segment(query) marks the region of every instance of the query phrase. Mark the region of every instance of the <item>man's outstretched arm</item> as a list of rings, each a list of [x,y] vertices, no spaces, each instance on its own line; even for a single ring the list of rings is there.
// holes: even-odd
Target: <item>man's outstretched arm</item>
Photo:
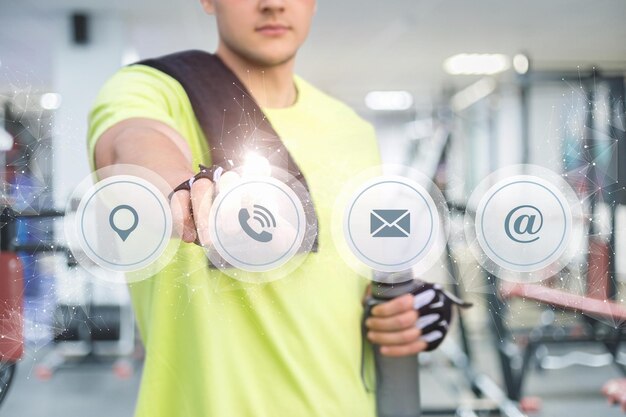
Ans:
[[[135,118],[125,120],[116,124],[102,134],[95,146],[95,165],[97,169],[116,164],[126,164],[140,166],[158,174],[173,188],[193,176],[191,151],[184,138],[172,128],[161,122],[149,119]],[[214,183],[204,178],[194,182],[191,191],[181,190],[173,195],[172,213],[175,233],[186,242],[194,242],[199,233],[200,242],[208,245],[208,225],[193,221],[192,210],[196,213],[195,219],[209,219],[210,199],[202,199],[208,193],[212,193]]]

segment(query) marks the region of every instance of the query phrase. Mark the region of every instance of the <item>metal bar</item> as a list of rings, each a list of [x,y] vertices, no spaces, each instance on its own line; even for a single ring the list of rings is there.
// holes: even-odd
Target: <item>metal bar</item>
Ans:
[[[53,243],[39,243],[37,244],[26,244],[14,245],[11,247],[12,251],[17,252],[37,253],[44,252],[70,252],[70,249],[62,245],[57,245]]]
[[[608,82],[611,94],[613,99],[609,102],[610,116],[610,136],[617,139],[617,174],[618,182],[607,187],[607,195],[612,195],[612,201],[621,204],[626,205],[626,190],[623,183],[626,182],[626,130],[623,129],[626,124],[626,89],[624,77],[617,78]]]
[[[463,408],[465,407],[449,408],[427,408],[423,410],[423,415],[442,416],[477,416],[476,412],[483,413],[499,413],[499,408],[495,405],[491,407],[482,407],[478,408],[472,407]],[[460,414],[460,412],[467,413],[465,414]],[[471,413],[473,414],[466,414]]]
[[[14,217],[17,219],[42,218],[47,218],[62,217],[66,214],[64,212],[56,210],[41,210],[43,211],[21,212],[14,212]]]
[[[525,74],[524,77],[529,83],[552,82],[565,82],[563,81],[587,82],[591,83],[601,81],[613,81],[624,78],[618,73],[608,74],[596,69],[588,69],[590,70],[574,71],[544,70],[532,70]]]
[[[504,324],[501,316],[506,308],[505,303],[501,301],[498,295],[498,291],[497,278],[491,274],[487,274],[487,281],[490,283],[492,290],[487,296],[491,309],[499,309],[491,314],[492,319],[491,321],[495,329],[494,337],[505,385],[508,397],[513,400],[519,400],[519,392],[516,391],[517,384],[517,375],[511,364],[511,355],[508,351],[508,346],[512,344],[509,330]]]
[[[13,210],[9,207],[5,207],[0,214],[0,251],[11,251],[14,241],[16,234],[16,228],[14,214]]]
[[[484,375],[478,375],[476,381],[477,385],[487,396],[495,401],[502,414],[509,417],[528,417],[523,412],[519,410],[518,406],[506,396],[506,395],[490,378]]]
[[[447,255],[446,260],[449,271],[455,282],[452,283],[452,292],[457,298],[462,298],[459,289],[460,284],[460,280],[458,280],[458,271],[455,263],[454,262],[449,243],[446,243],[446,251]],[[463,350],[469,361],[472,358],[470,345],[469,341],[464,324],[463,314],[458,314],[459,325],[461,330],[461,334],[462,344]]]
[[[605,339],[599,338],[593,335],[582,337],[561,337],[557,339],[548,337],[539,337],[528,342],[529,344],[540,345],[557,345],[566,343],[569,344],[578,343],[576,344],[589,343],[604,343]],[[621,335],[618,340],[622,341],[626,341],[626,335]]]
[[[529,344],[524,351],[521,369],[517,372],[515,391],[519,393],[519,397],[518,400],[521,399],[523,390],[524,381],[533,356],[536,350],[535,345]]]
[[[521,164],[528,164],[530,160],[530,143],[529,126],[530,120],[529,113],[529,85],[528,74],[521,76],[520,95],[521,121],[521,135],[522,147]]]

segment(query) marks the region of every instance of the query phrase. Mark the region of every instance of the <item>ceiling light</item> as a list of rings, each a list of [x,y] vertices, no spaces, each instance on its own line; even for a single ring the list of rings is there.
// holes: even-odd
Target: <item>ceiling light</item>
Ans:
[[[528,72],[529,68],[529,61],[528,57],[522,54],[516,54],[513,58],[513,67],[515,71],[519,74],[524,74]]]
[[[451,107],[457,112],[464,110],[487,96],[496,90],[496,83],[493,78],[485,77],[458,92],[451,98]]]
[[[56,93],[44,93],[40,98],[40,105],[43,109],[50,110],[54,110],[59,108],[62,102],[62,98],[60,94]]]
[[[501,54],[468,54],[464,53],[452,56],[446,59],[443,64],[444,69],[447,73],[455,75],[492,75],[507,70],[510,66],[510,60],[508,56]]]
[[[408,91],[372,91],[367,94],[365,98],[365,103],[367,107],[373,110],[396,111],[408,110],[413,104],[413,96]]]

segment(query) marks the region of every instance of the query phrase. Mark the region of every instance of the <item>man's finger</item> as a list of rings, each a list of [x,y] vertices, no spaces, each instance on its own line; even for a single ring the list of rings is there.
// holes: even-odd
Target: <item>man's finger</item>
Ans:
[[[227,191],[233,187],[238,184],[241,178],[237,172],[233,171],[225,171],[220,177],[218,181],[217,188],[218,192],[222,193]]]
[[[418,340],[421,335],[421,330],[415,327],[412,327],[401,331],[389,332],[378,332],[370,331],[367,335],[368,339],[373,343],[381,345],[403,345],[412,343]]]
[[[195,226],[191,214],[191,208],[190,193],[185,190],[179,190],[172,196],[171,207],[174,233],[181,238],[185,242],[190,243],[195,241],[196,236]]]
[[[394,357],[398,357],[412,355],[416,354],[425,350],[428,346],[426,342],[422,341],[416,341],[409,344],[404,345],[392,346],[381,346],[380,351],[385,356]]]
[[[413,309],[413,301],[414,297],[410,294],[406,294],[390,301],[380,304],[376,306],[372,309],[372,315],[379,317],[387,317],[398,314],[405,311]]]
[[[414,310],[409,310],[402,313],[389,317],[369,317],[366,321],[366,325],[369,330],[386,332],[395,331],[416,327],[416,323],[418,319],[418,313]]]
[[[200,243],[204,246],[210,245],[209,228],[209,218],[213,197],[213,193],[214,187],[213,182],[205,178],[195,180],[191,188],[191,201],[193,212],[193,216]]]

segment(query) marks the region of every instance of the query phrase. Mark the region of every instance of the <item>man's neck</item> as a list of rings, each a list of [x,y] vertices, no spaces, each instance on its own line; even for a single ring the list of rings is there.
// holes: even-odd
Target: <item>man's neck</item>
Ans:
[[[271,108],[281,108],[291,106],[297,100],[297,91],[293,81],[293,71],[294,59],[279,65],[269,67],[256,65],[234,53],[222,45],[219,45],[216,53],[219,57],[235,74],[243,83],[260,107]]]

